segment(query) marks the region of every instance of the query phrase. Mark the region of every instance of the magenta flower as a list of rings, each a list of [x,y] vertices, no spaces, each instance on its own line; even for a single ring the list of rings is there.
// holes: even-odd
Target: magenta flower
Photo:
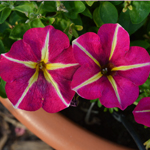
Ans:
[[[140,124],[142,124],[148,127],[150,127],[150,97],[146,97],[142,99],[141,99],[138,104],[135,108],[133,112],[134,117],[136,122]]]
[[[74,54],[76,59],[79,63],[81,65],[75,73],[73,77],[72,85],[72,89],[78,93],[82,97],[88,99],[93,99],[100,98],[100,102],[106,107],[110,108],[114,107],[118,107],[123,110],[128,106],[132,104],[137,98],[139,94],[139,90],[138,86],[144,83],[149,76],[150,68],[150,59],[149,55],[145,49],[141,47],[136,46],[130,47],[130,43],[129,34],[118,24],[103,24],[98,31],[98,35],[94,33],[90,32],[86,33],[73,41],[73,46]]]
[[[72,48],[69,43],[67,35],[51,26],[48,26],[44,28],[33,28],[29,30],[24,34],[23,39],[18,41],[13,44],[9,52],[1,55],[0,66],[0,77],[7,82],[5,87],[7,96],[15,107],[18,108],[30,111],[35,111],[41,107],[48,112],[54,113],[68,107],[75,93],[70,87],[73,73],[74,73],[78,66],[74,58]]]

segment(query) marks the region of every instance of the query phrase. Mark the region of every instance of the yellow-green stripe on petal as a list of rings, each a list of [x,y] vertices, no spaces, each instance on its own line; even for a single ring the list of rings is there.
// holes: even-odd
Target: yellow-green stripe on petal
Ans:
[[[116,47],[117,41],[117,36],[118,30],[120,26],[121,25],[117,24],[113,38],[112,45],[111,46],[111,50],[109,59],[110,61],[114,53]]]
[[[43,47],[41,52],[42,52],[41,56],[42,54],[41,58],[41,61],[45,61],[43,62],[46,63],[48,62],[49,50],[48,51],[49,43],[49,31],[46,36],[45,44],[44,47]]]
[[[69,105],[65,100],[62,95],[57,84],[52,77],[47,71],[46,69],[43,70],[45,78],[48,82],[52,84],[52,85],[56,91],[58,95],[64,104],[68,107]]]
[[[24,91],[22,95],[14,107],[17,108],[18,108],[18,107],[22,101],[23,99],[26,95],[32,85],[37,81],[39,73],[39,68],[37,68],[36,71],[30,79],[28,83],[28,85],[26,89]]]
[[[138,111],[133,111],[137,113],[150,112],[150,110],[140,110]]]
[[[55,63],[48,63],[50,64],[46,64],[46,69],[49,70],[63,69],[68,67],[72,67],[78,65],[78,63],[73,64],[69,64]]]
[[[85,54],[89,57],[100,67],[101,67],[99,62],[89,53],[86,49],[75,40],[74,39],[73,44],[74,44],[78,46]]]
[[[113,88],[115,92],[117,99],[119,103],[120,104],[121,104],[121,100],[118,92],[117,86],[115,81],[111,75],[107,76],[107,77]]]
[[[73,90],[77,91],[79,89],[83,87],[96,81],[102,77],[103,76],[101,72],[98,73],[90,78],[79,85],[74,88]]]
[[[131,65],[125,66],[121,66],[112,68],[111,72],[112,71],[120,71],[118,70],[123,71],[124,71],[137,68],[148,66],[150,66],[150,63],[144,63],[142,64]]]
[[[28,67],[30,68],[34,68],[32,69],[36,68],[36,64],[38,64],[36,62],[28,61],[22,61],[12,58],[9,57],[4,54],[1,55],[3,56],[7,59],[14,62],[18,63],[23,64]]]

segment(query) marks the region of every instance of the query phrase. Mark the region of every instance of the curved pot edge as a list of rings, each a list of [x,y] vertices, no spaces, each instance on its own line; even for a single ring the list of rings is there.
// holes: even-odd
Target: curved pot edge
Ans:
[[[42,140],[49,145],[58,150],[92,150],[90,149],[99,150],[131,150],[128,148],[126,148],[115,144],[100,137],[96,136],[93,134],[85,130],[71,122],[60,114],[58,113],[52,114],[45,112],[42,108],[34,112],[17,109],[14,108],[8,99],[4,99],[0,97],[0,100],[3,105],[22,123],[32,132]]]

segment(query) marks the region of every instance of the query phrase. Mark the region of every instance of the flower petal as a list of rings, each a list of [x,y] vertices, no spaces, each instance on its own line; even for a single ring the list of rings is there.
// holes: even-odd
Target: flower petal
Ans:
[[[101,78],[102,74],[101,75],[100,70],[98,66],[93,65],[93,66],[89,64],[84,64],[86,65],[83,65],[79,68],[78,69],[75,73],[73,77],[73,79],[71,85],[73,86],[71,86],[73,90],[77,92],[81,97],[88,99],[92,99],[99,98],[101,95],[101,93],[99,89],[99,79]]]
[[[29,72],[29,70],[27,75],[17,79],[12,82],[8,83],[6,83],[6,93],[9,99],[16,108],[20,108],[25,110],[29,110],[31,111],[39,109],[41,106],[40,100],[41,101],[38,96],[39,96],[34,87],[36,86],[36,82],[38,77],[38,71],[33,70],[35,71]]]
[[[33,52],[30,46],[22,40],[18,40],[20,41],[16,41],[12,46],[9,52],[4,54],[4,56],[14,59],[16,59],[22,61],[28,61],[37,62],[38,59],[37,58]]]
[[[29,74],[28,76],[24,76],[23,78],[20,78],[11,83],[7,83],[6,86],[6,92],[8,96],[8,97],[15,107],[26,110],[30,111],[34,111],[40,108],[41,107],[48,112],[52,113],[57,112],[69,106],[70,103],[75,93],[75,92],[71,90],[70,85],[70,81],[63,80],[57,76],[52,76],[54,77],[50,79],[53,81],[49,82],[47,81],[44,76],[42,72],[39,72],[38,80],[37,78],[35,78],[32,81],[32,86],[30,86],[31,80],[35,74],[34,72],[34,75]],[[57,81],[56,79],[57,77]]]
[[[123,110],[127,108],[126,107],[130,105],[137,99],[139,94],[139,90],[138,86],[135,86],[131,81],[124,78],[118,75],[116,76],[114,76],[112,80],[110,79],[102,83],[101,87],[102,97],[100,97],[101,104],[108,108],[118,107]]]
[[[98,34],[100,38],[102,46],[103,51],[104,51],[107,58],[107,60],[113,61],[112,62],[118,58],[119,58],[125,54],[129,49],[130,43],[129,39],[129,35],[127,31],[122,27],[118,24],[105,24],[101,26],[98,32]]]
[[[142,124],[148,127],[150,127],[150,118],[149,120],[150,116],[150,97],[146,97],[142,99],[141,99],[138,104],[133,111],[133,114],[136,122],[140,124]]]
[[[118,74],[130,80],[136,84],[136,85],[140,85],[144,83],[147,79],[149,75],[150,69],[150,57],[148,53],[144,48],[136,46],[132,47],[131,47],[129,51],[126,54],[123,59],[119,59],[114,62],[115,66],[118,66],[113,70],[118,70],[117,74]]]
[[[74,73],[79,66],[79,65],[76,61],[74,57],[73,52],[72,46],[71,46],[67,49],[66,49],[56,57],[55,58],[55,59],[48,64],[46,65],[46,69],[49,70],[49,73],[53,72],[57,74],[57,75],[62,77],[63,78],[70,80],[72,80],[72,77]]]
[[[4,81],[5,80],[7,82],[11,82],[17,79],[27,75],[31,72],[34,72],[35,69],[31,69],[35,64],[34,62],[27,61],[23,61],[27,63],[23,63],[22,61],[15,59],[13,59],[9,57],[5,56],[7,54],[3,54],[1,55],[0,64],[0,75]],[[30,67],[31,65],[32,67]]]
[[[52,113],[57,112],[69,106],[72,99],[75,93],[75,92],[71,90],[70,85],[71,87],[71,81],[63,78],[61,76],[57,76],[57,74],[53,73],[49,74],[46,70],[44,73],[44,75],[47,81],[47,90],[45,94],[48,97],[47,100],[44,100],[43,107],[47,112],[51,112]]]
[[[73,44],[74,54],[76,59],[80,64],[89,63],[94,63],[100,67],[100,65],[99,61],[101,57],[100,58],[101,52],[101,50],[100,39],[98,35],[94,33],[90,32],[89,32],[87,33],[86,33],[82,35],[78,38],[73,41],[72,46]]]
[[[23,39],[26,43],[28,43],[34,52],[38,59],[39,60],[40,60],[44,58],[47,59],[45,60],[49,59],[49,62],[50,61],[58,55],[65,49],[69,47],[69,40],[66,34],[65,34],[61,31],[56,29],[52,26],[47,26],[44,28],[33,28],[29,30],[24,34]],[[44,57],[47,56],[46,53],[49,54],[49,58]],[[48,47],[48,52],[47,50]]]

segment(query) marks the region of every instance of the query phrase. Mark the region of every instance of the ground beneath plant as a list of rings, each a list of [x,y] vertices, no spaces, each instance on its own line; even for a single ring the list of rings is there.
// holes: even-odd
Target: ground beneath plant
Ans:
[[[26,128],[26,127],[16,120],[13,115],[9,113],[7,109],[0,103],[0,150],[54,150],[54,149],[42,141],[36,136],[27,129]]]
[[[62,111],[61,112],[61,113],[74,122],[78,124],[84,128],[102,137],[111,141],[130,148],[138,149],[135,142],[134,141],[129,133],[123,125],[115,119],[109,111],[104,112],[104,107],[99,108],[96,104],[92,104],[93,106],[92,110],[89,117],[87,117],[87,113],[89,109],[91,106],[91,102],[87,100],[81,99],[79,99],[77,107],[72,107],[72,106]],[[54,149],[42,141],[32,133],[23,125],[15,119],[13,115],[9,113],[7,109],[0,103],[0,150],[50,150],[54,150]],[[120,111],[119,109],[119,114],[123,114],[128,122],[129,122],[136,132],[137,134],[140,138],[142,143],[143,143],[149,139],[150,139],[150,129],[148,128],[145,129],[143,125],[137,124],[134,120],[132,113],[134,106],[130,106],[124,111]]]

